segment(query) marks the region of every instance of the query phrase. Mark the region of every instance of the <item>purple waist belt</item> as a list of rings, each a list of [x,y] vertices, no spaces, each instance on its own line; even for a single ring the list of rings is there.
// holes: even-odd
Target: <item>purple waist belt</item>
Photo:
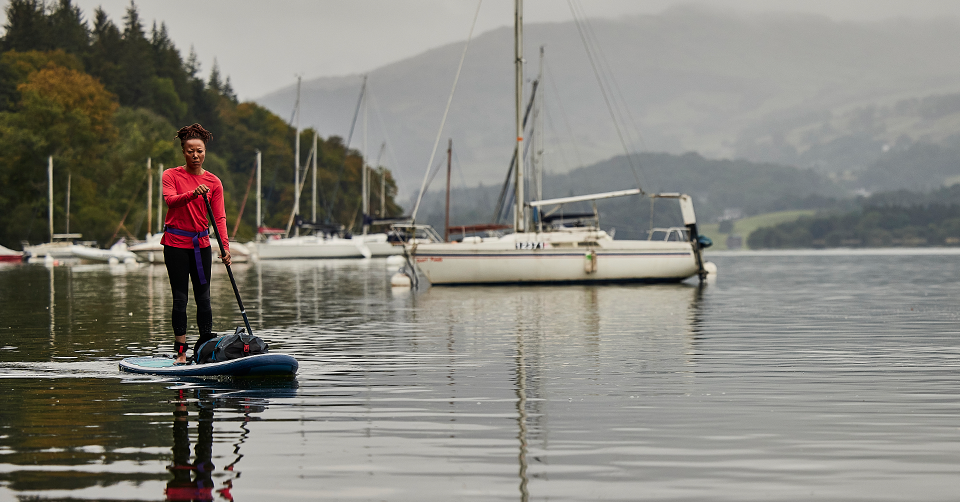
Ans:
[[[200,232],[190,232],[182,230],[169,226],[165,226],[165,231],[178,236],[191,237],[193,242],[196,262],[196,266],[198,273],[200,284],[207,284],[201,259],[199,240],[202,237],[207,237],[210,231],[206,229]]]

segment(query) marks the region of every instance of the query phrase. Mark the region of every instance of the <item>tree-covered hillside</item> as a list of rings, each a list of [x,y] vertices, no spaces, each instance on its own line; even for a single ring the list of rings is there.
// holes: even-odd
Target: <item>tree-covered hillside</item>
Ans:
[[[229,78],[222,76],[216,64],[205,76],[193,50],[185,59],[168,35],[165,24],[153,22],[148,30],[132,2],[119,26],[98,8],[90,20],[69,0],[47,3],[41,0],[11,0],[6,9],[6,33],[0,41],[0,244],[19,249],[21,241],[39,242],[49,239],[47,227],[47,157],[53,156],[55,232],[65,231],[68,179],[70,184],[70,230],[106,245],[113,236],[142,237],[146,232],[146,214],[147,158],[152,159],[155,176],[160,163],[168,168],[183,164],[175,134],[177,128],[197,121],[215,134],[204,166],[223,180],[228,224],[232,230],[253,173],[256,150],[262,151],[265,225],[285,228],[294,200],[294,128],[266,109],[251,102],[238,103]],[[353,226],[359,221],[361,159],[357,151],[347,149],[339,137],[320,139],[318,160],[321,201],[317,219]],[[250,240],[256,229],[251,192],[236,238]],[[387,215],[401,212],[393,200],[396,189],[392,176],[387,170]],[[308,129],[301,134],[303,166],[315,133]],[[309,213],[309,203],[301,205],[301,213]]]
[[[924,193],[904,191],[881,193],[859,200],[861,207],[853,210],[825,212],[814,216],[803,217],[795,221],[758,229],[749,235],[748,244],[751,249],[774,248],[869,247],[904,246],[951,246],[960,245],[960,184]]]

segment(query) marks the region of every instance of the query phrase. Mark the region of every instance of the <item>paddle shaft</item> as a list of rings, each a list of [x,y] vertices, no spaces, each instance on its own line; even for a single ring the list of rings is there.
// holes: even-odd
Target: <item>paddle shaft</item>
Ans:
[[[230,266],[224,262],[227,271],[233,288],[244,323],[248,334],[253,335],[251,327],[241,299],[239,291],[233,274]],[[221,256],[227,255],[217,226],[215,220],[212,207],[205,192],[203,198],[205,202],[210,220],[214,229],[214,233],[218,241]]]

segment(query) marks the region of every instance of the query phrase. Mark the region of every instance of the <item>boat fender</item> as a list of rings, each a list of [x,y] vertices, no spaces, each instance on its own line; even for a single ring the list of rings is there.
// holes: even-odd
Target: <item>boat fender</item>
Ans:
[[[588,274],[595,273],[597,270],[597,255],[594,250],[590,250],[585,253],[584,271]]]
[[[391,287],[396,288],[412,288],[412,280],[407,274],[402,271],[399,271],[391,277]]]

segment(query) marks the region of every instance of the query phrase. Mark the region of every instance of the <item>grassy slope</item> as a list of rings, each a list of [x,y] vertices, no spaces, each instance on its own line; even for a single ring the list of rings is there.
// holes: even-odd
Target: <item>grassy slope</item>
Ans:
[[[750,234],[755,230],[762,227],[773,226],[778,224],[795,220],[803,216],[813,215],[815,210],[791,210],[763,214],[742,219],[735,222],[733,228],[733,234],[739,234],[743,239],[743,247],[747,249],[747,241]],[[719,233],[719,223],[712,223],[700,226],[700,232],[712,239],[714,243],[710,250],[723,250],[727,249],[726,242],[729,234]]]

